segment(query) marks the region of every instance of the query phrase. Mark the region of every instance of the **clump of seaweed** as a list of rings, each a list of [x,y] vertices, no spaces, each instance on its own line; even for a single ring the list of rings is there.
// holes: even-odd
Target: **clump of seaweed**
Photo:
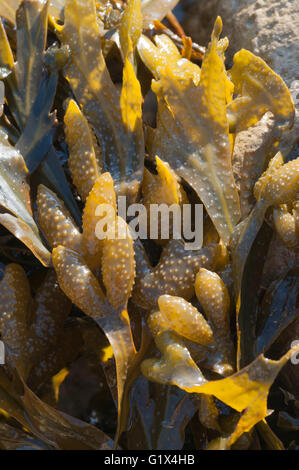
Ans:
[[[0,241],[2,278],[0,282],[0,332],[5,351],[5,364],[0,366],[0,448],[65,449],[183,449],[187,426],[193,449],[280,449],[297,445],[280,429],[299,417],[277,399],[276,420],[269,419],[268,399],[278,382],[286,403],[298,401],[292,380],[285,382],[281,370],[299,349],[293,342],[298,322],[299,158],[288,159],[280,145],[284,132],[294,124],[294,104],[286,84],[262,59],[244,49],[236,53],[230,70],[224,63],[229,40],[221,37],[222,20],[217,18],[206,50],[184,35],[180,38],[159,23],[178,2],[133,0],[117,2],[86,0],[17,0],[0,0],[0,77],[5,87],[5,100],[0,121]],[[204,206],[202,247],[192,250],[184,237],[178,239],[173,218],[167,240],[163,236],[160,222],[155,240],[134,239],[129,226],[132,215],[123,216],[119,196],[148,209],[153,205]],[[239,191],[234,174],[234,142],[239,133],[255,125],[267,112],[273,115],[273,123],[262,158],[247,165],[241,176],[247,191]],[[82,360],[81,379],[89,374],[98,379],[90,418],[67,412],[63,397]],[[155,128],[145,123],[143,105],[148,97],[155,98],[158,111],[152,111]],[[272,244],[290,259],[284,270],[276,273]],[[106,401],[118,413],[112,424],[104,421]],[[98,226],[105,226],[105,237],[98,237]],[[106,214],[97,212],[100,205],[106,205]],[[99,424],[93,416],[103,416]]]

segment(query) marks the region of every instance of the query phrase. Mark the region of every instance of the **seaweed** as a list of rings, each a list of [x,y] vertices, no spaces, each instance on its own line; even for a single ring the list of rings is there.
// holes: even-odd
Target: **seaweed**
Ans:
[[[298,353],[299,160],[280,143],[294,122],[295,106],[285,82],[261,58],[244,49],[235,54],[231,68],[226,67],[227,38],[221,38],[222,19],[216,18],[208,47],[197,46],[186,35],[171,11],[179,1],[132,0],[116,2],[88,0],[0,0],[0,77],[6,93],[0,115],[0,276],[0,333],[6,362],[0,366],[0,449],[112,450],[155,449],[281,449],[294,447],[291,439],[298,426],[295,364]],[[249,129],[254,133],[258,123],[270,113],[273,119],[261,147],[238,169],[235,141],[240,132]],[[193,249],[172,212],[165,236],[161,209],[183,211],[188,206],[192,229],[197,231],[195,211],[200,204],[202,217],[202,244]],[[151,231],[151,207],[161,208],[155,231]],[[84,401],[83,382],[88,382],[88,400],[81,414],[77,399]],[[151,119],[145,119],[145,108],[152,103]],[[278,269],[276,259],[288,258]]]

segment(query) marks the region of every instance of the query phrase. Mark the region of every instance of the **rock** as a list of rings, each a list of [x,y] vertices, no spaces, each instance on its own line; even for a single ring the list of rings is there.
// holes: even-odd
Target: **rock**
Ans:
[[[269,351],[269,356],[267,353],[267,357],[278,359],[284,354],[292,347],[296,345],[299,338],[299,318],[296,318],[282,333],[276,341],[271,347]],[[276,380],[277,385],[291,393],[298,401],[299,397],[299,393],[298,386],[299,380],[298,353],[295,353],[293,358],[285,365],[279,374]]]
[[[286,132],[282,145],[283,152],[285,156],[294,148],[299,139],[299,69],[298,65],[299,47],[299,12],[297,0],[212,0],[208,2],[204,0],[198,0],[192,5],[183,24],[188,34],[192,36],[193,40],[204,46],[208,43],[215,18],[220,15],[223,21],[223,34],[229,38],[230,44],[227,54],[227,62],[231,66],[234,53],[241,48],[247,49],[264,59],[269,66],[282,77],[290,89],[296,106],[296,116],[295,123],[291,131]]]
[[[274,69],[286,82],[289,87],[294,80],[299,79],[299,72],[297,64],[299,49],[299,16],[298,3],[294,0],[261,0],[257,1],[249,0],[243,0],[239,1],[231,0],[227,0],[223,2],[219,2],[214,16],[218,14],[222,17],[224,25],[223,33],[229,37],[230,41],[230,56],[241,48],[245,48],[264,59],[270,67]]]
[[[280,144],[280,149],[284,156],[288,159],[293,159],[299,157],[299,80],[293,80],[289,87],[293,100],[295,104],[295,120],[292,129],[288,130],[283,133],[283,137]]]
[[[266,113],[260,121],[250,128],[237,134],[234,149],[232,162],[234,175],[240,196],[242,219],[247,216],[255,203],[255,199],[253,195],[253,188],[255,183],[266,168],[271,154],[269,156],[269,146],[270,148],[270,153],[273,148],[271,144],[272,140],[272,131],[274,122],[272,113]]]
[[[289,271],[293,269],[298,269],[299,265],[299,251],[290,248],[283,244],[275,232],[271,241],[268,252],[267,257],[263,270],[261,285],[262,285],[264,289],[268,288],[272,282],[284,276]]]
[[[281,75],[290,87],[293,80],[299,79],[299,71],[297,65],[299,49],[299,17],[298,2],[294,0],[238,0],[212,0],[208,2],[204,0],[198,0],[191,6],[183,25],[194,40],[205,46],[209,40],[213,23],[219,14],[223,21],[223,34],[229,38],[230,44],[227,58],[232,59],[234,53],[241,48],[245,48],[262,57],[277,73]]]
[[[192,37],[192,40],[200,45],[205,46],[208,44],[213,26],[216,16],[216,12],[219,4],[219,0],[211,0],[207,1],[203,0],[195,0],[191,6],[189,4],[189,0],[182,0],[181,4],[182,3],[185,8],[187,12],[185,17],[182,23],[184,29],[187,34]]]

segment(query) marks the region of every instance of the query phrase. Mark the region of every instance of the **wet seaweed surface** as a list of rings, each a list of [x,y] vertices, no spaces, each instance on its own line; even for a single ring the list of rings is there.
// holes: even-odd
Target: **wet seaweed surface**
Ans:
[[[182,15],[182,4],[176,0],[131,0],[125,1],[93,0],[0,0],[0,77],[4,92],[0,121],[0,344],[4,346],[5,359],[0,367],[0,449],[110,450],[171,449],[280,450],[298,448],[299,392],[299,332],[298,313],[299,291],[299,158],[286,153],[281,139],[294,124],[295,106],[285,82],[261,58],[242,48],[228,67],[225,58],[230,39],[222,36],[222,19],[216,17],[209,44],[199,46],[184,32],[175,14]],[[195,206],[203,204],[203,245],[193,250],[185,237],[177,237],[174,217],[170,222],[169,236],[165,240],[160,223],[155,240],[134,237],[129,227],[134,213],[124,215],[119,202],[124,196],[128,204],[141,203],[148,213],[151,205],[189,207],[193,224]],[[267,113],[273,117],[265,140],[247,162],[239,162],[235,142],[240,133],[255,127]],[[97,207],[105,204],[105,237],[97,237],[97,228],[104,220]]]

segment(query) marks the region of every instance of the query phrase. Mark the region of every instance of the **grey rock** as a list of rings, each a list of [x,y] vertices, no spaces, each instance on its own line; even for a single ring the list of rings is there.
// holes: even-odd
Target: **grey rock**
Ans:
[[[213,25],[218,14],[223,19],[223,34],[229,38],[230,44],[227,54],[228,65],[232,65],[233,56],[236,51],[245,48],[264,59],[269,66],[282,77],[290,89],[296,106],[296,119],[292,130],[285,133],[281,148],[285,156],[294,148],[299,139],[299,69],[298,65],[299,49],[299,7],[298,0],[196,0],[192,6],[185,20],[184,25],[188,33],[192,36],[193,40],[203,45],[208,43]]]

